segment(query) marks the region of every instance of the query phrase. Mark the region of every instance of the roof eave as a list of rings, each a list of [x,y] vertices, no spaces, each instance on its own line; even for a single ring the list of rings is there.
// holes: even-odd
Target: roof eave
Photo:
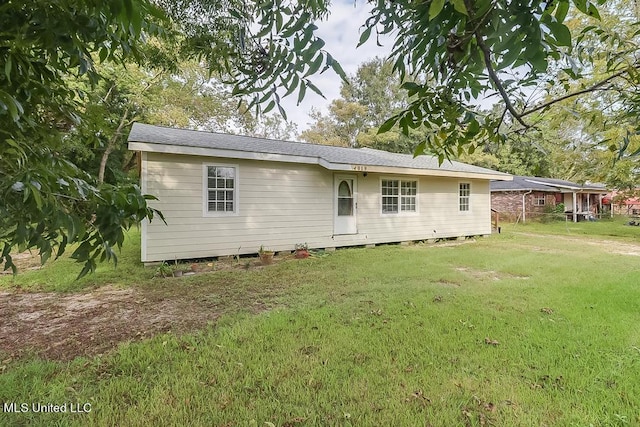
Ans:
[[[201,147],[163,144],[130,140],[127,147],[133,151],[138,151],[168,154],[189,155],[237,159],[271,161],[291,163],[310,164],[318,165],[328,170],[348,172],[364,172],[399,175],[435,176],[474,179],[498,180],[511,181],[513,176],[499,172],[492,173],[461,171],[454,171],[443,169],[428,169],[393,167],[389,166],[342,163],[334,163],[318,157],[301,156],[258,152]]]
[[[204,147],[184,146],[134,141],[129,141],[128,148],[133,151],[140,151],[167,154],[174,154],[238,159],[255,160],[310,164],[321,164],[321,159],[314,157],[266,153],[250,152],[237,150],[217,149]]]

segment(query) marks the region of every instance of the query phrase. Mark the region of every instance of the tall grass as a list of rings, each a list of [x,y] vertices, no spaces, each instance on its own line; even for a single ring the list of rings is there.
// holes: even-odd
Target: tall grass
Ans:
[[[242,280],[267,287],[286,284],[290,291],[273,310],[255,316],[243,311],[223,317],[217,325],[186,336],[165,334],[141,343],[125,344],[110,354],[92,359],[77,359],[68,364],[28,360],[11,363],[0,377],[0,402],[92,403],[90,414],[0,413],[0,425],[215,425],[332,425],[613,426],[640,425],[640,267],[638,256],[613,254],[609,244],[581,245],[570,239],[554,239],[527,225],[527,234],[508,231],[490,238],[454,246],[426,245],[340,250],[327,257],[281,263],[260,271],[236,272]],[[230,273],[215,273],[198,278],[206,290],[205,276],[213,299]]]

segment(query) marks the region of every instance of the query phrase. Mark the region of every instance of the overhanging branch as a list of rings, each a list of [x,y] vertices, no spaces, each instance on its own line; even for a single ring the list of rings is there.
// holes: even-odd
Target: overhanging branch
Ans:
[[[630,67],[628,67],[615,73],[603,80],[587,88],[574,92],[570,93],[546,102],[528,110],[526,110],[519,114],[519,117],[524,117],[528,115],[546,108],[557,103],[577,96],[595,91],[601,88],[612,80],[625,74],[629,72]]]
[[[482,52],[486,68],[490,78],[505,103],[506,108],[510,113],[520,124],[526,128],[529,127],[520,114],[515,109],[502,83],[493,67],[490,52],[485,43],[482,35],[479,30],[479,26],[473,29],[476,40],[478,46]],[[474,10],[469,0],[465,0],[465,5],[468,11]]]

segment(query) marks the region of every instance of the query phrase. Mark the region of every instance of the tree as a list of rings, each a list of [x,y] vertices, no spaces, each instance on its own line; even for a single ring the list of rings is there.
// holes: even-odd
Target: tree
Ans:
[[[503,133],[509,136],[507,145],[534,148],[537,155],[529,155],[528,159],[538,159],[546,175],[580,182],[591,181],[603,182],[614,188],[628,188],[637,186],[639,159],[637,155],[640,142],[635,134],[637,130],[637,108],[631,100],[638,92],[636,79],[628,67],[633,65],[633,58],[628,56],[638,51],[638,35],[629,22],[638,20],[636,6],[630,2],[610,1],[599,10],[598,27],[593,27],[593,20],[578,13],[568,14],[567,25],[576,37],[574,56],[589,66],[588,70],[577,78],[571,78],[568,73],[581,71],[578,67],[566,71],[552,66],[547,78],[541,82],[548,91],[545,97],[539,99],[538,104],[553,107],[547,112],[540,109],[528,115],[527,119],[531,126],[526,133],[511,130]],[[610,70],[616,66],[626,71],[621,74]],[[566,97],[566,93],[580,95]]]
[[[16,271],[10,253],[13,248],[25,249],[38,248],[43,263],[53,254],[61,255],[69,243],[78,243],[71,257],[85,263],[81,275],[93,270],[98,260],[117,259],[113,248],[121,246],[124,239],[123,230],[145,218],[151,219],[157,212],[147,206],[148,196],[142,195],[139,188],[132,184],[118,186],[98,185],[93,178],[59,153],[56,148],[61,146],[64,135],[77,120],[77,92],[66,83],[65,76],[71,74],[95,83],[98,78],[92,58],[94,54],[104,61],[120,62],[139,53],[137,46],[142,45],[143,33],[154,34],[159,32],[158,21],[161,15],[156,8],[146,1],[115,0],[107,1],[69,1],[62,4],[40,1],[30,3],[16,2],[4,3],[0,9],[0,67],[3,71],[0,76],[0,262]]]
[[[83,94],[76,111],[80,119],[79,123],[71,127],[59,149],[66,158],[73,158],[78,166],[96,176],[99,182],[119,183],[135,164],[135,155],[127,150],[126,141],[131,124],[136,120],[152,124],[232,133],[240,129],[255,128],[258,121],[253,115],[245,110],[241,111],[236,108],[237,102],[231,98],[229,91],[218,81],[209,77],[200,65],[192,61],[178,61],[177,66],[169,68],[131,63],[125,65],[108,63],[95,66],[101,75],[96,85],[79,82],[70,75],[68,84]]]
[[[401,76],[416,74],[425,75],[424,83],[408,82],[403,84],[412,100],[408,107],[394,116],[381,127],[383,133],[397,124],[406,135],[410,129],[422,126],[429,130],[428,138],[419,148],[418,153],[428,149],[444,156],[457,154],[479,144],[504,139],[498,131],[504,121],[516,122],[523,130],[533,127],[529,120],[533,114],[546,109],[560,101],[598,90],[623,78],[630,78],[636,75],[637,64],[626,48],[615,49],[605,70],[593,84],[573,91],[571,87],[547,88],[554,97],[543,102],[534,97],[532,105],[528,88],[548,78],[547,72],[558,70],[566,79],[584,79],[589,70],[587,55],[580,53],[577,43],[583,39],[573,37],[565,22],[569,12],[587,16],[592,25],[583,29],[584,34],[592,35],[598,32],[599,7],[606,1],[561,0],[550,2],[538,0],[517,1],[509,0],[438,0],[414,2],[400,0],[392,3],[378,1],[360,36],[363,44],[374,34],[394,34],[393,50],[390,57]],[[476,106],[479,99],[494,92],[504,106],[499,116],[485,114]],[[603,47],[611,48],[611,38],[607,43],[592,47],[596,52],[605,54]],[[580,67],[580,61],[586,61],[586,67]]]
[[[262,108],[263,100],[276,96],[275,83],[286,84],[302,98],[307,88],[318,91],[307,78],[322,67],[342,70],[322,48],[323,42],[313,35],[312,21],[326,12],[326,5],[314,3],[298,7],[269,10],[266,4],[222,3],[205,0],[200,2],[132,0],[70,0],[60,3],[37,0],[27,5],[22,2],[8,2],[0,6],[0,67],[4,72],[0,74],[0,262],[16,271],[9,252],[16,247],[21,250],[37,248],[44,263],[52,254],[61,255],[69,243],[78,243],[71,257],[85,263],[80,275],[93,270],[98,260],[117,260],[113,247],[123,244],[123,230],[145,218],[160,214],[146,205],[149,196],[144,196],[136,185],[121,182],[116,186],[105,182],[108,159],[121,148],[127,124],[141,114],[141,99],[151,92],[152,85],[142,89],[115,75],[109,64],[128,64],[127,74],[135,68],[132,64],[156,64],[156,69],[174,70],[179,57],[209,59],[209,71],[235,83],[234,90],[237,94],[268,94],[252,98],[249,103],[265,112],[276,104]],[[94,161],[97,150],[101,155],[95,178],[69,159],[75,149],[83,151],[85,161]],[[274,29],[295,39],[295,49],[289,49],[283,38],[264,44],[255,41]],[[166,107],[173,104],[164,100],[156,112],[175,118],[177,113]],[[170,74],[151,74],[146,79],[163,78],[168,87],[177,87]],[[148,41],[156,37],[174,47],[163,50]],[[197,120],[197,110],[190,109],[187,120]],[[145,113],[151,113],[153,105],[145,104]],[[203,15],[193,15],[198,11],[213,12]],[[273,61],[268,56],[276,49]],[[256,26],[255,15],[262,21]]]
[[[300,137],[306,141],[320,144],[353,147],[368,147],[395,152],[412,153],[425,134],[419,130],[413,131],[409,137],[393,130],[380,135],[376,131],[391,115],[400,111],[408,105],[406,94],[400,87],[401,83],[392,69],[392,64],[380,58],[375,58],[360,65],[354,75],[348,77],[348,81],[343,82],[340,89],[341,97],[331,102],[327,116],[314,110],[310,115],[314,122],[310,128],[301,133]]]
[[[279,103],[282,97],[296,95],[300,103],[308,90],[323,95],[311,80],[311,76],[331,69],[342,77],[347,78],[339,63],[324,48],[325,42],[314,33],[317,28],[314,22],[328,16],[329,1],[315,0],[303,2],[285,2],[281,0],[251,1],[223,0],[156,0],[158,5],[180,26],[180,33],[184,36],[179,43],[179,50],[183,56],[205,62],[212,74],[223,76],[223,80],[232,86],[232,93],[247,99],[249,108],[255,108],[256,113],[267,113],[277,107],[286,121],[286,112]]]
[[[73,256],[86,263],[82,275],[95,267],[96,260],[115,258],[113,247],[122,244],[123,229],[154,214],[135,185],[115,187],[99,183],[55,149],[64,145],[64,135],[78,123],[78,101],[82,93],[69,86],[64,76],[74,75],[95,85],[99,81],[94,61],[121,63],[127,59],[144,60],[142,49],[148,36],[158,36],[175,43],[176,50],[188,58],[205,61],[212,75],[220,75],[232,88],[232,94],[248,99],[248,106],[265,113],[277,108],[285,116],[279,100],[286,95],[303,99],[307,90],[319,92],[310,79],[313,75],[330,69],[346,78],[339,64],[324,49],[324,42],[316,36],[314,21],[326,17],[329,3],[324,0],[288,3],[276,0],[258,2],[207,0],[107,0],[68,0],[61,3],[36,0],[28,5],[16,1],[5,2],[0,8],[0,110],[0,261],[13,268],[9,253],[12,248],[38,248],[44,262],[55,250],[60,255],[70,241],[79,244]],[[504,123],[516,123],[524,129],[533,127],[527,120],[563,100],[606,89],[638,87],[637,44],[599,27],[600,11],[608,11],[604,1],[566,0],[427,0],[422,2],[377,0],[370,16],[364,24],[360,40],[363,44],[375,34],[393,34],[395,39],[390,59],[410,102],[380,127],[384,133],[397,125],[406,137],[420,127],[428,133],[415,153],[430,149],[441,157],[473,151],[477,145],[505,138],[498,131]],[[552,98],[532,104],[525,88],[547,78],[550,71],[556,71],[562,84],[545,88]],[[504,104],[502,115],[484,114],[473,101],[494,91]],[[629,122],[640,110],[638,90],[628,91],[620,100]],[[576,38],[565,22],[571,8],[571,13],[591,21]],[[592,64],[604,57],[604,67],[595,72]],[[578,88],[571,81],[592,83]]]
[[[304,131],[300,134],[300,138],[308,142],[319,144],[348,147],[356,147],[358,134],[363,130],[367,113],[367,109],[362,105],[358,103],[345,101],[344,99],[336,99],[330,105],[327,117],[317,110],[312,110],[310,117],[315,121],[310,129]]]
[[[360,65],[354,75],[349,77],[348,83],[343,83],[340,90],[341,96],[346,102],[358,103],[367,109],[364,124],[368,128],[378,128],[393,114],[407,107],[408,103],[406,92],[401,89],[402,82],[399,78],[398,74],[394,72],[393,65],[390,61],[376,57]]]

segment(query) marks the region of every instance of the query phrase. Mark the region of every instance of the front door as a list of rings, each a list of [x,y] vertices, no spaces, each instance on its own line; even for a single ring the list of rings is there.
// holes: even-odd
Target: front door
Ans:
[[[357,188],[356,176],[351,175],[335,176],[334,201],[334,234],[357,234],[356,216],[357,200],[356,202]]]

